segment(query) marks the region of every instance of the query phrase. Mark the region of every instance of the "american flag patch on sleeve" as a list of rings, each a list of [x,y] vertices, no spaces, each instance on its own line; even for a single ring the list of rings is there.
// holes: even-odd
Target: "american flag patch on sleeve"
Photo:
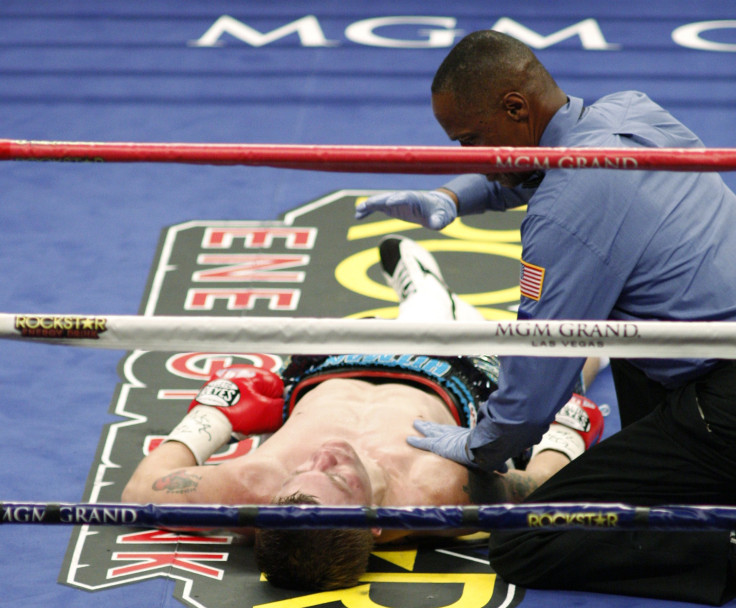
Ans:
[[[537,301],[541,298],[543,284],[545,273],[545,269],[541,267],[533,265],[521,260],[520,287],[521,295]]]

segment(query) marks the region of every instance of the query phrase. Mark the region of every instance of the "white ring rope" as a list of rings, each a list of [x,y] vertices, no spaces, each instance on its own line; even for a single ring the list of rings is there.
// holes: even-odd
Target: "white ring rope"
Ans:
[[[18,314],[0,313],[0,339],[6,339],[109,349],[154,351],[263,352],[278,354],[324,354],[345,353],[378,354],[405,354],[414,353],[452,356],[484,354],[571,357],[590,356],[668,358],[686,357],[736,359],[736,322],[637,322],[558,320],[464,322],[449,321],[428,323],[373,319],[182,316],[95,316],[52,314]]]

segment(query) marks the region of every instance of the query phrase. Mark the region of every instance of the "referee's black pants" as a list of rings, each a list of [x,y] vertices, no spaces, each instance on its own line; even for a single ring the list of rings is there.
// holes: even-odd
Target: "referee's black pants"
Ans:
[[[624,360],[611,361],[622,420],[622,430],[584,453],[530,495],[526,502],[608,502],[650,506],[672,504],[736,505],[736,362],[725,361],[705,376],[681,388],[667,391]],[[731,539],[728,531],[680,532],[676,531],[539,530],[495,531],[491,534],[489,555],[493,569],[508,582],[527,587],[581,590],[695,602],[719,605],[736,595]]]

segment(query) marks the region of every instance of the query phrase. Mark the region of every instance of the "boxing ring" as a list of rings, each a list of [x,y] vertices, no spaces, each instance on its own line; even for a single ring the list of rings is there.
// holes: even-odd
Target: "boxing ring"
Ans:
[[[0,410],[0,486],[0,606],[175,607],[267,606],[525,607],[665,608],[669,602],[591,594],[517,589],[498,581],[488,567],[484,534],[429,546],[378,547],[360,587],[341,593],[312,596],[271,589],[258,575],[250,551],[233,536],[214,531],[203,538],[158,529],[179,521],[216,528],[236,522],[263,526],[375,526],[435,530],[471,522],[486,530],[534,525],[585,527],[597,519],[622,529],[732,529],[732,509],[679,505],[643,510],[620,504],[555,507],[496,505],[459,509],[355,509],[198,506],[192,509],[118,503],[120,490],[133,465],[171,428],[208,365],[236,358],[274,368],[283,356],[302,349],[400,351],[415,328],[352,319],[367,311],[392,312],[396,304],[382,291],[371,251],[383,233],[401,232],[430,248],[466,297],[488,315],[487,335],[454,326],[420,337],[426,347],[461,354],[491,343],[507,352],[565,355],[533,338],[551,331],[568,340],[571,328],[516,324],[510,288],[518,214],[508,213],[496,227],[486,218],[471,218],[440,234],[386,220],[352,222],[353,202],[378,190],[436,187],[439,176],[489,167],[486,151],[449,148],[428,107],[428,82],[447,48],[385,48],[358,43],[352,25],[377,16],[408,15],[409,24],[377,24],[376,40],[407,38],[425,41],[424,27],[471,31],[509,18],[542,35],[593,18],[611,51],[589,50],[591,28],[538,52],[570,93],[592,100],[610,91],[636,87],[672,111],[708,142],[704,150],[592,151],[500,149],[492,160],[504,170],[586,168],[734,171],[732,53],[674,46],[671,33],[684,25],[722,19],[726,10],[711,2],[696,9],[684,1],[592,6],[572,0],[553,11],[544,2],[518,6],[413,2],[307,6],[294,0],[273,5],[225,0],[213,3],[93,3],[77,0],[62,5],[8,0],[0,10],[3,127],[0,170],[5,200],[0,215],[4,239],[0,252],[0,367],[5,405]],[[613,353],[659,357],[673,352],[733,354],[735,329],[729,324],[664,327],[584,326],[575,355]],[[290,282],[263,281],[255,304],[227,283],[234,308],[224,305],[208,261],[229,251],[201,245],[218,230],[238,245],[266,234],[263,249],[290,259]],[[200,38],[224,14],[263,33],[305,19],[276,41],[262,34],[260,47],[229,33],[206,49]],[[605,369],[591,388],[591,398],[607,408],[606,433],[617,431],[617,411],[610,373]],[[499,269],[487,294],[461,276],[481,256]],[[322,32],[324,45],[309,48],[303,36]],[[201,287],[202,306],[187,297]],[[725,51],[729,38],[713,36]],[[295,142],[290,145],[223,142]],[[298,245],[292,249],[281,246],[289,237]],[[723,176],[734,187],[734,173]]]
[[[42,313],[0,313],[0,339],[57,346],[136,351],[196,351],[212,353],[258,352],[285,355],[297,353],[326,354],[342,352],[405,354],[407,343],[417,352],[430,352],[440,355],[477,355],[492,352],[502,355],[558,356],[672,357],[674,352],[687,356],[736,358],[736,323],[617,322],[611,321],[488,321],[484,323],[442,322],[433,325],[382,319],[357,319],[265,317],[81,315],[46,311]],[[1,501],[0,522],[4,524],[81,526],[86,531],[99,527],[131,529],[175,529],[183,527],[218,530],[243,527],[299,529],[350,528],[380,528],[431,531],[464,528],[481,530],[538,528],[616,530],[735,530],[736,508],[686,505],[668,505],[644,508],[622,504],[514,505],[480,505],[468,507],[338,507],[306,505],[142,505],[93,501],[88,503]],[[644,151],[548,149],[436,149],[361,147],[225,146],[130,143],[18,142],[0,141],[0,159],[20,161],[158,162],[262,165],[307,170],[382,172],[398,162],[397,172],[459,173],[497,169],[521,171],[537,168],[606,168],[611,170],[648,169],[719,171],[736,169],[736,151],[726,149],[689,154],[683,150]],[[132,554],[129,559],[151,559],[150,554]],[[201,552],[182,559],[207,559]],[[509,587],[507,600],[516,592]]]

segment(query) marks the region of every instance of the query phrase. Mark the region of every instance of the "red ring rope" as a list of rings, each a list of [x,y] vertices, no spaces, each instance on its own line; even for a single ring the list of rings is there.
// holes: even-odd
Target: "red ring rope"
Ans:
[[[222,165],[245,165],[336,172],[440,174],[518,172],[542,169],[601,168],[625,170],[652,169],[674,171],[736,171],[736,149],[716,148],[551,148],[535,147],[465,148],[449,147],[293,145],[261,144],[213,144],[102,142],[73,142],[0,140],[0,160],[92,162],[154,162]]]

